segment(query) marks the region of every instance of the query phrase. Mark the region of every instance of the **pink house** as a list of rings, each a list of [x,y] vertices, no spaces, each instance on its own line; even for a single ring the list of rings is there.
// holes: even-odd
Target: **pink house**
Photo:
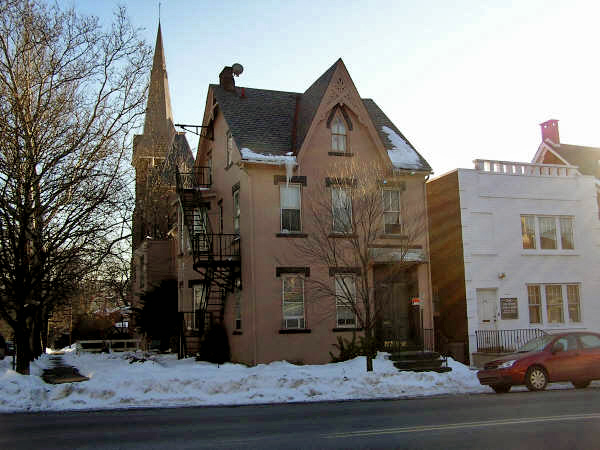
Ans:
[[[195,353],[203,332],[216,323],[222,323],[227,331],[232,360],[252,364],[281,360],[315,363],[328,363],[338,336],[349,338],[364,331],[355,311],[339,300],[343,288],[353,296],[368,279],[369,305],[383,305],[374,330],[379,348],[393,344],[408,348],[418,346],[433,347],[433,313],[430,277],[425,183],[432,169],[373,100],[361,98],[342,60],[338,60],[302,93],[287,92],[236,86],[234,77],[243,71],[239,64],[223,68],[219,83],[209,86],[200,132],[201,136],[193,169],[177,164],[176,191],[171,204],[177,209],[177,222],[172,224],[169,236],[178,286],[178,304],[186,327],[183,347],[187,353]],[[376,231],[373,239],[366,241],[368,261],[332,265],[332,260],[320,260],[307,250],[320,237],[325,247],[360,241],[362,234],[360,202],[364,197],[352,197],[365,180],[336,174],[337,168],[351,166],[361,170],[372,165],[379,168],[377,202],[382,214],[364,223]],[[407,222],[422,216],[422,228],[409,237],[405,231]],[[315,214],[318,205],[329,205],[325,215]],[[332,296],[323,295],[329,285]],[[322,287],[318,296],[314,286]]]

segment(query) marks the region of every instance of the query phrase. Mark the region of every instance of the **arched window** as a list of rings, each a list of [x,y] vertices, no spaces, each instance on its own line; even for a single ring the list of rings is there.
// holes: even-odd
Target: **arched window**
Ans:
[[[346,152],[346,127],[342,120],[341,120],[339,116],[336,116],[333,121],[331,125],[332,141],[332,152]]]

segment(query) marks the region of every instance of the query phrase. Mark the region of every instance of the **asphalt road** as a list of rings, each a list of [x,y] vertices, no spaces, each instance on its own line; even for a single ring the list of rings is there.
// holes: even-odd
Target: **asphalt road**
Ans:
[[[600,449],[600,388],[589,388],[584,390],[559,390],[536,393],[518,392],[501,395],[491,394],[379,401],[221,407],[122,410],[110,411],[13,414],[0,415],[0,449],[111,448],[175,449],[186,448],[358,448],[506,449]]]

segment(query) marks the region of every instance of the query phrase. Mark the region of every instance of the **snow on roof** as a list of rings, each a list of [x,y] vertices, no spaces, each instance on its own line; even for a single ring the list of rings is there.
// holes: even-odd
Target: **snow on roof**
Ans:
[[[387,149],[388,154],[393,165],[397,168],[407,168],[422,169],[422,164],[418,155],[408,143],[392,129],[386,126],[382,126],[382,131],[387,134],[388,138],[393,146],[391,149]]]
[[[248,148],[241,148],[241,154],[243,159],[249,162],[261,163],[277,165],[290,165],[288,164],[296,165],[296,158],[291,151],[284,155],[275,155],[255,153],[255,152]]]

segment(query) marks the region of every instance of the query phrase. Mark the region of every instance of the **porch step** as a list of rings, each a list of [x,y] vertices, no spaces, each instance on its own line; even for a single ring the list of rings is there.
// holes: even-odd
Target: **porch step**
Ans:
[[[416,360],[436,360],[440,358],[440,353],[432,351],[426,351],[420,350],[418,351],[403,351],[391,353],[389,358],[393,361]]]
[[[394,366],[400,371],[411,371],[415,372],[434,371],[439,373],[448,372],[452,370],[451,368],[447,366],[447,360],[441,356],[438,352],[430,351],[404,351],[402,352],[395,352],[390,355],[389,359],[393,361]]]

